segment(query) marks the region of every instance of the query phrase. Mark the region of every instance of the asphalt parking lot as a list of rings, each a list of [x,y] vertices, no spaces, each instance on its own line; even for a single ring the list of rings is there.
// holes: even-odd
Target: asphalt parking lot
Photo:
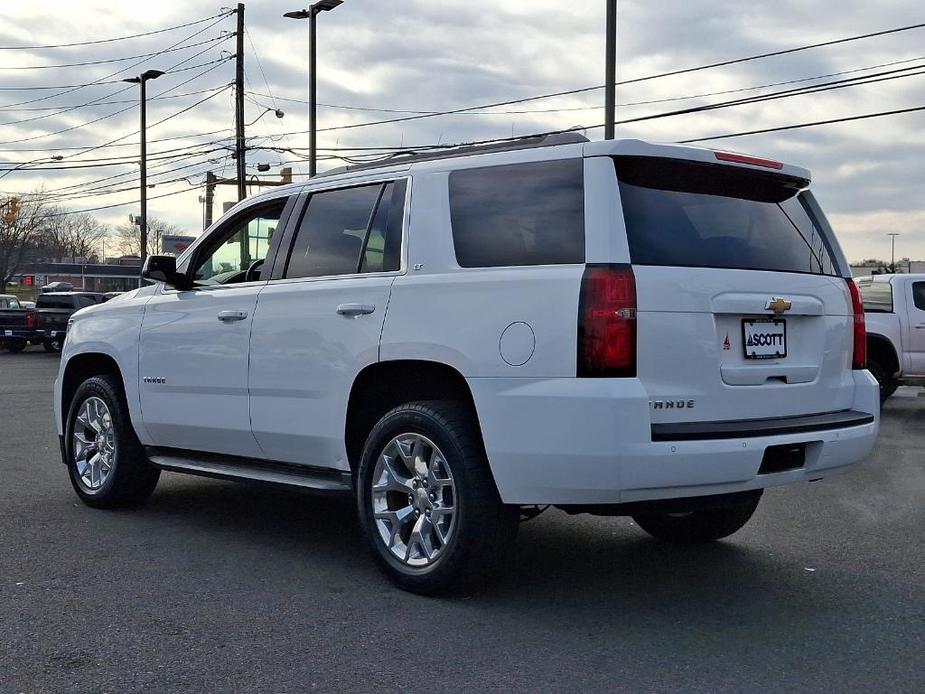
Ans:
[[[164,473],[152,500],[138,511],[97,511],[78,504],[59,460],[49,401],[58,358],[33,348],[18,356],[0,352],[0,608],[0,692],[574,691],[690,692],[925,691],[925,399],[904,388],[886,406],[878,449],[870,460],[845,475],[819,483],[768,491],[753,521],[732,539],[701,549],[668,548],[647,538],[629,520],[571,516],[552,510],[522,527],[512,575],[484,593],[448,599],[426,599],[396,591],[381,577],[365,551],[350,502]]]

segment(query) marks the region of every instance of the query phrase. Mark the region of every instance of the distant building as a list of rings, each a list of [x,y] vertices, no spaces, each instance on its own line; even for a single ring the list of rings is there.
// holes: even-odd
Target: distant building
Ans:
[[[869,260],[851,264],[850,267],[853,277],[857,277],[890,273],[889,262],[877,260]],[[925,261],[913,261],[908,258],[897,259],[895,269],[897,274],[921,273],[925,272]]]
[[[53,282],[66,282],[76,287],[91,291],[107,292],[131,290],[139,286],[140,259],[135,257],[116,258],[107,260],[116,262],[98,263],[72,262],[43,262],[24,264],[13,278],[22,288],[38,288]]]

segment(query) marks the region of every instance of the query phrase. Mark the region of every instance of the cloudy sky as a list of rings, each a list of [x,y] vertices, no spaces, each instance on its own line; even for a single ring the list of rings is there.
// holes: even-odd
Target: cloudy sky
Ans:
[[[220,37],[234,28],[234,17],[221,18],[139,38],[75,47],[12,50],[8,48],[115,38],[193,22],[219,14],[221,4],[193,1],[34,0],[4,4],[0,20],[0,163],[1,168],[32,162],[0,179],[3,194],[44,188],[73,210],[117,205],[94,213],[108,223],[118,223],[137,210],[137,88],[117,81],[151,67],[169,72],[149,86],[149,103],[150,212],[197,234],[202,225],[201,185],[206,170],[232,176],[235,168],[227,150],[233,130],[232,80],[234,40]],[[319,145],[324,156],[362,154],[363,149],[464,142],[587,125],[590,138],[602,138],[602,90],[455,115],[345,129],[349,125],[402,117],[411,112],[442,111],[603,84],[604,0],[347,0],[342,7],[319,18]],[[923,28],[880,37],[673,77],[636,82],[618,88],[618,117],[624,119],[810,84],[901,69],[902,79],[618,126],[618,136],[673,141],[925,105]],[[816,190],[851,260],[889,256],[888,232],[900,232],[896,255],[925,260],[925,112],[714,141],[709,145],[779,158],[811,168]],[[911,0],[742,2],[738,0],[619,0],[619,79],[624,80],[925,21],[920,4]],[[269,112],[246,130],[250,147],[292,149],[296,153],[257,149],[248,153],[248,164],[292,165],[298,177],[307,172],[307,24],[281,18],[284,11],[301,8],[300,0],[250,0],[246,10],[247,123],[271,107],[286,112],[281,120]],[[697,96],[845,72],[849,75],[715,96]],[[233,187],[221,186],[215,211],[235,196]],[[135,58],[70,67],[37,67]],[[343,163],[325,159],[320,169]]]

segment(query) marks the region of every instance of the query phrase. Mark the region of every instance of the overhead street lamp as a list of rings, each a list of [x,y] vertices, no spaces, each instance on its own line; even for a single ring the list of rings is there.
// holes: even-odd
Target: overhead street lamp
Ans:
[[[141,144],[140,163],[140,219],[141,267],[142,271],[147,255],[147,188],[146,113],[146,82],[161,77],[165,72],[158,70],[150,69],[135,77],[122,80],[124,82],[140,85],[140,140]]]
[[[61,155],[54,155],[50,157],[42,157],[29,161],[20,163],[12,168],[5,170],[0,173],[0,179],[1,179],[13,172],[30,165],[40,163],[45,163],[53,161],[61,161],[64,157]]]
[[[316,16],[322,12],[332,10],[342,4],[343,0],[319,0],[306,9],[284,13],[284,17],[294,19],[310,19],[310,27],[309,108],[309,176],[314,177],[317,172],[316,112],[316,75],[317,71],[316,50]]]
[[[277,109],[267,107],[259,116],[249,123],[245,125],[249,127],[257,122],[264,116],[268,113],[274,113],[277,119],[282,119],[285,115],[283,111],[277,108]]]

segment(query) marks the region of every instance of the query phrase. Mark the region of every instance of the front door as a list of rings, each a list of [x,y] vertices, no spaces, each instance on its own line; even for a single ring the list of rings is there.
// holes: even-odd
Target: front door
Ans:
[[[251,417],[254,436],[269,459],[278,461],[349,470],[344,443],[344,423],[349,395],[354,379],[363,368],[378,361],[379,341],[393,280],[400,270],[402,224],[404,216],[406,181],[394,181],[319,192],[311,195],[284,263],[277,260],[273,278],[259,295],[252,333],[250,372]]]
[[[165,288],[147,304],[140,337],[140,380],[141,406],[145,424],[154,445],[250,457],[263,455],[251,432],[247,386],[249,341],[258,294],[266,284],[262,267],[287,202],[285,198],[255,205],[221,223],[194,252],[186,272],[194,277],[194,288],[182,292]]]

